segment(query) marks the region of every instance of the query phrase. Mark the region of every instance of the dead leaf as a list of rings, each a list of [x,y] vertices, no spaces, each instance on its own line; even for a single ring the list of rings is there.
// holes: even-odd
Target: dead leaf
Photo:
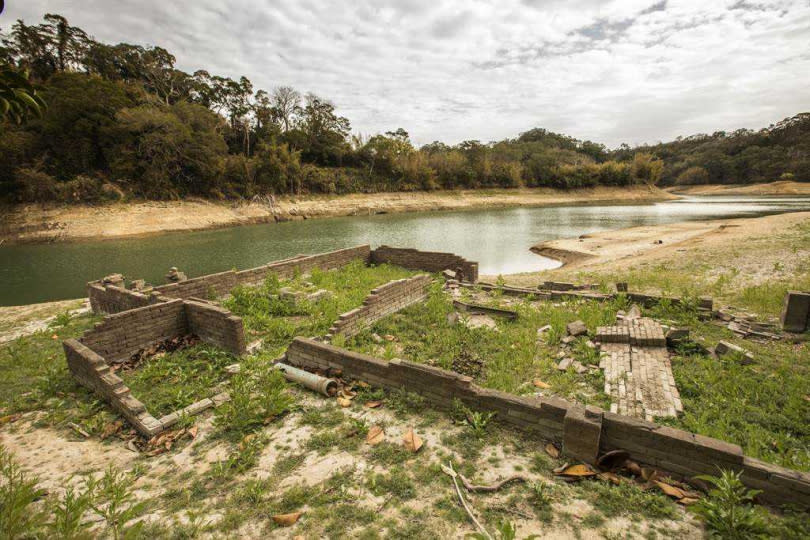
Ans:
[[[396,339],[396,337],[392,335],[388,334],[387,334],[383,336],[384,339],[388,341],[395,341]]]
[[[597,475],[590,467],[584,464],[579,464],[568,467],[557,474],[562,476],[575,477],[588,477]]]
[[[681,497],[683,498],[677,500],[676,502],[685,506],[688,506],[694,504],[700,499],[696,497]]]
[[[338,405],[345,408],[350,407],[352,402],[350,399],[343,397],[338,397],[337,400]]]
[[[56,334],[53,334],[52,337],[53,340],[58,340],[59,338],[60,337]]]
[[[382,401],[369,401],[364,404],[364,407],[369,408],[378,408],[382,405]]]
[[[545,445],[545,450],[548,455],[555,459],[559,458],[560,454],[560,452],[558,448],[553,444],[549,443]]]
[[[300,511],[286,514],[278,514],[272,516],[272,520],[278,525],[284,527],[288,527],[294,525],[298,521],[302,514]]]
[[[661,490],[665,494],[676,499],[682,499],[685,497],[685,493],[681,489],[661,481],[653,481]]]
[[[188,429],[188,434],[192,437],[190,438],[195,439],[198,433],[198,426],[195,425]]]
[[[641,468],[641,477],[645,480],[649,482],[654,482],[658,477],[658,471],[654,469],[643,467],[645,468]]]
[[[403,438],[403,443],[406,449],[412,452],[418,452],[423,445],[421,438],[414,432],[413,428],[409,427]]]
[[[533,383],[535,387],[543,389],[547,389],[551,388],[551,386],[543,381],[539,379],[534,379]]]
[[[369,445],[374,446],[382,442],[385,436],[383,428],[380,426],[375,425],[370,428],[367,434],[366,440]]]
[[[355,384],[361,388],[369,388],[370,386],[369,384],[363,381],[356,381]]]
[[[114,422],[107,424],[103,430],[100,436],[101,440],[103,440],[116,433],[121,429],[123,425],[122,421],[119,420]]]
[[[610,472],[601,472],[598,476],[601,480],[606,481],[615,485],[619,485],[621,482],[621,477],[620,477],[614,473]]]
[[[344,388],[340,390],[338,394],[339,396],[350,400],[354,398],[357,394],[357,393],[350,390],[344,387]]]
[[[627,471],[636,476],[642,476],[642,469],[639,464],[633,461],[625,461],[625,467]]]
[[[18,413],[14,414],[8,415],[1,417],[0,418],[0,426],[3,425],[13,423],[17,421],[22,415],[21,413]]]
[[[553,468],[553,473],[556,474],[558,474],[565,470],[567,467],[568,469],[569,464],[570,463],[566,462],[565,463],[554,469]]]

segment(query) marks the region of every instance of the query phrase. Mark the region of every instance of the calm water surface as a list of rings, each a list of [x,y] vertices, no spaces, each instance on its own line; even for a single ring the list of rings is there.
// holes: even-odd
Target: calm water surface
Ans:
[[[84,296],[84,283],[114,272],[160,284],[169,267],[177,266],[191,277],[233,268],[244,269],[301,253],[308,254],[369,243],[374,247],[385,244],[394,246],[453,252],[479,262],[481,274],[511,273],[554,268],[559,263],[529,252],[531,246],[542,241],[611,229],[692,220],[760,215],[810,209],[810,197],[689,197],[681,200],[650,204],[548,207],[400,214],[328,219],[246,226],[208,231],[177,233],[142,238],[74,243],[0,246],[0,305],[16,305]]]

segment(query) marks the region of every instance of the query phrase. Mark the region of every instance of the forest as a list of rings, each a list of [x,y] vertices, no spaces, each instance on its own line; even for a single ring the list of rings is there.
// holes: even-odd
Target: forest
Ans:
[[[758,131],[742,130],[679,138],[670,143],[610,149],[601,144],[535,128],[510,139],[493,142],[470,140],[451,146],[438,141],[416,148],[403,127],[368,137],[352,134],[350,119],[340,116],[329,99],[286,86],[269,89],[255,88],[246,76],[236,80],[200,70],[190,74],[176,68],[174,55],[159,46],[101,43],[60,15],[48,14],[41,23],[31,26],[20,20],[0,32],[0,71],[10,77],[25,78],[39,107],[21,108],[25,114],[7,114],[0,121],[0,200],[10,203],[39,202],[91,202],[126,199],[172,199],[195,195],[215,199],[240,199],[266,195],[526,187],[580,188],[598,185],[732,183],[766,182],[782,179],[810,182],[810,113],[800,114]]]

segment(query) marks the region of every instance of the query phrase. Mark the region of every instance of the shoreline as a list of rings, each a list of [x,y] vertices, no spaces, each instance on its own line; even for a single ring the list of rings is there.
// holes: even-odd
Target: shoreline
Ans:
[[[84,205],[60,206],[24,205],[13,207],[0,223],[0,245],[92,241],[141,237],[176,232],[189,232],[239,226],[313,219],[416,212],[473,210],[491,208],[533,207],[598,204],[647,203],[676,199],[680,197],[658,188],[644,185],[624,187],[601,187],[572,190],[559,190],[547,188],[493,189],[426,192],[401,192],[331,196],[320,195],[303,198],[279,197],[274,205],[259,203],[224,203],[195,199],[180,201],[152,201],[128,203],[113,203],[95,206]]]
[[[668,192],[676,195],[729,196],[810,196],[810,183],[806,183],[790,181],[776,181],[771,183],[759,184],[715,184],[684,186],[672,186],[664,189]]]

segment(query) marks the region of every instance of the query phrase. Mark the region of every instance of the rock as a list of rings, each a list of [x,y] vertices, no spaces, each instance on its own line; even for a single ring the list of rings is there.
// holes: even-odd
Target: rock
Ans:
[[[376,343],[381,343],[384,341],[382,337],[378,334],[376,333],[372,333],[371,336],[372,340]]]
[[[665,336],[666,340],[668,346],[672,347],[676,345],[689,337],[689,328],[672,328],[668,330]]]
[[[715,348],[715,353],[718,357],[733,354],[740,355],[742,365],[748,365],[755,362],[753,355],[748,351],[734,344],[724,341],[719,341]]]
[[[569,357],[565,358],[563,358],[557,365],[557,369],[563,371],[567,370],[568,367],[572,365],[573,361],[573,359]]]
[[[333,296],[332,292],[324,289],[320,289],[310,294],[306,298],[311,302],[316,303],[332,297]]]
[[[111,274],[103,278],[102,281],[105,284],[123,288],[125,285],[125,281],[123,275],[119,273]]]
[[[134,281],[133,279],[131,286],[131,290],[138,291],[143,291],[147,288],[146,281],[143,279],[135,279]]]
[[[537,330],[537,340],[540,341],[540,340],[544,341],[545,339],[546,333],[551,330],[552,326],[547,324]]]
[[[240,373],[241,369],[241,365],[238,363],[234,364],[232,364],[225,367],[224,370],[227,374],[234,375]]]
[[[590,340],[587,340],[585,344],[587,348],[596,349],[597,347],[595,343],[589,339]]]
[[[287,302],[294,303],[298,301],[298,300],[304,293],[299,291],[295,291],[288,287],[282,287],[279,291],[279,299]]]
[[[579,320],[567,324],[566,328],[568,335],[573,336],[578,336],[587,334],[587,328],[584,322]]]
[[[568,335],[561,339],[561,342],[565,345],[569,345],[577,339],[572,335]]]
[[[640,308],[637,304],[633,304],[630,309],[625,316],[625,319],[630,320],[641,318],[642,313]]]
[[[451,280],[457,280],[457,273],[451,270],[447,269],[443,271],[442,270],[442,274],[446,279]]]
[[[179,282],[186,281],[188,278],[183,272],[179,271],[177,267],[171,267],[168,274],[165,276],[168,282]]]
[[[448,323],[452,325],[456,324],[459,320],[460,316],[458,312],[453,312],[447,315],[447,319]]]

